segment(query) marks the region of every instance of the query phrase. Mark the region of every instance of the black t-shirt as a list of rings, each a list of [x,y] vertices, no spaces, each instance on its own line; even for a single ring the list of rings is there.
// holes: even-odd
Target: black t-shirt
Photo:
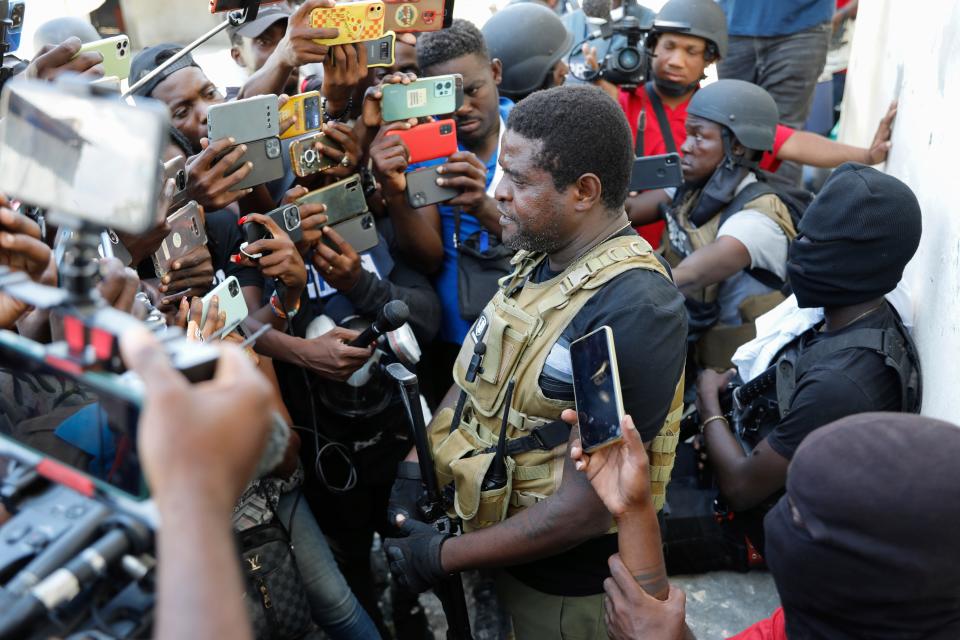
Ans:
[[[650,442],[662,428],[685,362],[687,328],[683,294],[660,274],[644,269],[633,269],[615,277],[596,292],[572,320],[552,349],[538,381],[546,397],[573,401],[573,391],[568,348],[571,342],[604,325],[609,325],[613,333],[625,412],[631,415],[644,442]],[[555,595],[580,596],[603,593],[602,582],[609,575],[607,558],[617,551],[617,535],[611,534],[592,539],[562,554],[506,569],[515,577],[534,589]],[[543,282],[560,274],[551,271],[545,261],[531,279],[535,282]],[[631,228],[619,235],[637,235]]]
[[[804,438],[814,430],[841,418],[862,412],[901,411],[901,386],[895,371],[886,365],[882,356],[866,349],[853,348],[833,353],[806,371],[798,381],[790,406],[790,413],[774,427],[767,437],[771,449],[790,460]],[[857,329],[868,328],[895,330],[900,324],[893,310],[885,302],[881,308],[849,326],[834,332],[820,332],[814,329],[797,338],[802,349]]]

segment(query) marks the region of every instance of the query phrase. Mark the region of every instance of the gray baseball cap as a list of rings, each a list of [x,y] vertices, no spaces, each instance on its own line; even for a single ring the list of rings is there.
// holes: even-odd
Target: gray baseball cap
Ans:
[[[256,19],[250,22],[243,24],[238,27],[231,26],[227,28],[228,35],[232,38],[235,34],[246,38],[255,38],[259,36],[275,23],[281,20],[288,20],[292,13],[285,2],[261,7]]]

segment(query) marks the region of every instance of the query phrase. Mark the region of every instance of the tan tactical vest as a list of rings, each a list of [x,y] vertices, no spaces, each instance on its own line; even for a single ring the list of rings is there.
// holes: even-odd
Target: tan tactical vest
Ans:
[[[546,257],[542,254],[519,253],[514,257],[515,271],[500,281],[500,288],[468,334],[454,367],[455,383],[468,394],[459,427],[450,432],[453,411],[447,408],[436,415],[429,428],[438,479],[442,487],[454,482],[455,492],[454,509],[468,531],[495,524],[554,493],[560,485],[567,448],[565,440],[547,449],[536,449],[506,457],[508,482],[501,490],[481,491],[481,484],[492,461],[502,420],[505,391],[511,378],[517,381],[508,417],[508,442],[531,435],[536,428],[558,420],[563,409],[574,407],[573,403],[545,398],[537,382],[550,350],[577,313],[598,289],[621,273],[642,267],[670,278],[646,241],[636,236],[611,238],[592,249],[560,274],[541,284],[526,281]],[[652,491],[657,508],[661,509],[673,464],[682,410],[682,375],[665,422],[650,449]],[[466,381],[466,372],[474,350],[476,335],[487,344],[481,371],[474,383]]]
[[[746,298],[740,305],[741,326],[717,325],[710,329],[697,343],[696,358],[700,365],[707,368],[724,369],[731,367],[731,359],[737,348],[756,337],[755,319],[781,303],[784,297],[778,290],[764,295]],[[663,241],[664,256],[672,267],[676,267],[686,256],[715,241],[719,232],[721,215],[717,215],[699,228],[690,223],[689,214],[697,200],[691,199],[682,204],[672,215],[674,220],[668,222]],[[797,236],[788,207],[774,194],[765,194],[743,205],[742,210],[754,210],[772,219],[785,233],[790,242]],[[691,251],[686,254],[672,243],[669,230],[670,223],[677,224],[689,240]],[[720,284],[714,284],[687,295],[703,303],[711,303],[716,300]]]

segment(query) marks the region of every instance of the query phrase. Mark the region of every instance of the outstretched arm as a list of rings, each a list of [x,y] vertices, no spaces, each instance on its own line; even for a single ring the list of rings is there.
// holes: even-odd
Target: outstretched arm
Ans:
[[[874,138],[869,148],[858,147],[840,143],[814,133],[803,131],[797,131],[782,145],[777,154],[777,160],[790,161],[823,168],[834,168],[845,162],[856,162],[874,166],[885,161],[891,146],[892,125],[897,112],[897,102],[892,102],[877,128]]]

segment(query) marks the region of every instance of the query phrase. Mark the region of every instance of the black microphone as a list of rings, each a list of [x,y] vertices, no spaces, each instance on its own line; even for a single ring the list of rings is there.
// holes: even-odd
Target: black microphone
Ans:
[[[22,633],[34,621],[74,598],[123,556],[131,547],[131,543],[126,533],[118,528],[114,528],[75,557],[62,568],[57,570],[38,584],[8,609],[0,619],[0,639],[22,637]]]
[[[361,348],[365,348],[377,340],[384,334],[400,328],[409,319],[409,308],[402,300],[394,300],[385,304],[378,314],[374,322],[349,344],[349,346]]]

